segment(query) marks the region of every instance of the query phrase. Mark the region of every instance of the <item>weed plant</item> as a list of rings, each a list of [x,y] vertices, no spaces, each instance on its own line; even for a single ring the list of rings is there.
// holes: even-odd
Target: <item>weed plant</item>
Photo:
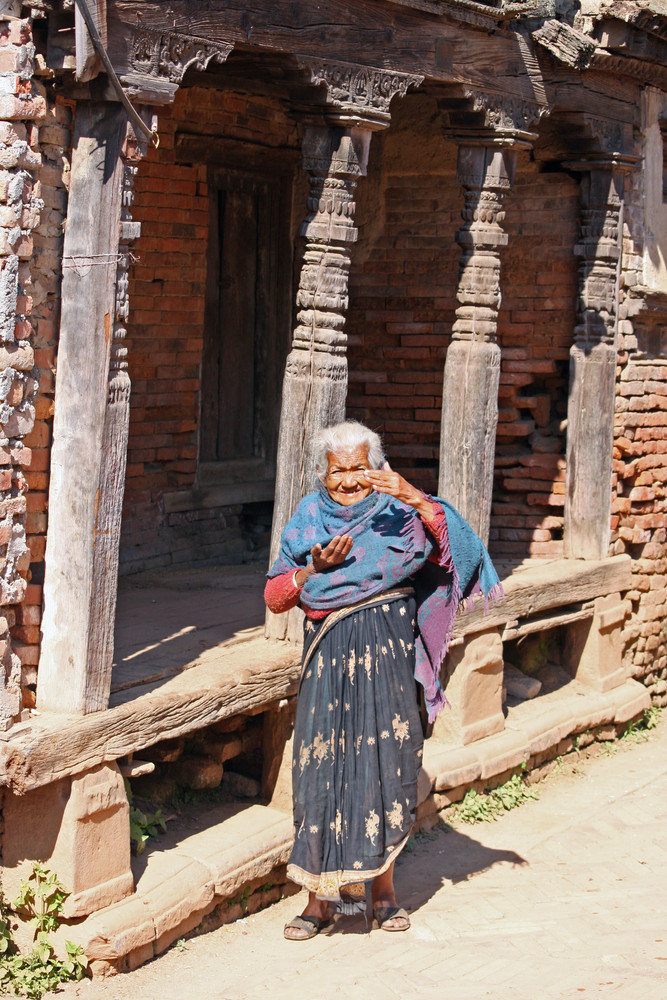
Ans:
[[[82,979],[89,965],[81,947],[66,941],[66,959],[57,958],[48,933],[55,931],[61,922],[64,901],[69,894],[54,874],[36,862],[28,879],[21,884],[16,900],[10,905],[0,891],[0,996],[25,997],[38,1000],[47,992],[55,990],[62,982]],[[19,952],[12,935],[13,922],[18,916],[35,927],[33,950],[27,954]]]
[[[503,813],[522,805],[528,800],[540,798],[535,788],[528,786],[520,774],[515,774],[507,782],[495,789],[481,794],[472,789],[468,790],[460,804],[454,807],[452,811],[454,820],[468,824],[472,824],[497,820]]]

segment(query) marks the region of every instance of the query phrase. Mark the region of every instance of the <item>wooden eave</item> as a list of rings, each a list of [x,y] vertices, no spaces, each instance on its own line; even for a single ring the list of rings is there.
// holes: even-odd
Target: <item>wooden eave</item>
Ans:
[[[395,0],[361,0],[353,5],[345,0],[327,0],[319,4],[277,4],[272,0],[212,0],[193,13],[193,4],[180,0],[108,0],[109,53],[122,81],[131,80],[130,93],[140,102],[151,103],[151,80],[147,76],[145,92],[137,82],[136,47],[139,39],[152,39],[157,46],[170,39],[204,46],[243,50],[257,55],[258,63],[270,53],[302,67],[310,62],[347,65],[424,76],[424,87],[442,88],[443,95],[453,86],[469,87],[498,101],[524,101],[541,113],[554,107],[595,109],[597,115],[629,123],[635,116],[638,96],[630,81],[604,83],[594,80],[589,93],[588,74],[554,61],[525,31],[494,21],[493,30],[479,31],[449,18],[456,5],[429,4]],[[312,87],[313,105],[319,102]]]

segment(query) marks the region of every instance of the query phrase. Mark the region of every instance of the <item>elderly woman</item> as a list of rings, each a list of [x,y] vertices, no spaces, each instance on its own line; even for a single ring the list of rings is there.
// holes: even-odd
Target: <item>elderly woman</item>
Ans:
[[[407,912],[397,906],[393,884],[394,863],[408,838],[415,816],[423,739],[414,678],[422,683],[430,721],[446,701],[438,677],[459,603],[479,591],[495,597],[499,582],[482,542],[449,504],[420,492],[387,465],[378,434],[353,421],[327,428],[318,437],[320,490],[305,497],[283,532],[279,557],[269,572],[264,598],[271,611],[281,613],[299,604],[305,613],[303,663],[294,733],[293,788],[295,840],[288,869],[289,877],[310,891],[305,911],[285,926],[285,938],[299,941],[316,935],[336,910],[348,914],[365,910],[366,882],[371,882],[373,914],[380,929],[400,932],[411,926]]]

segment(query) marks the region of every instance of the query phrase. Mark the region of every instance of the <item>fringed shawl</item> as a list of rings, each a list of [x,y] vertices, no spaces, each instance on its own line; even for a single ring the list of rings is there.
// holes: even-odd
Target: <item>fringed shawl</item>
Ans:
[[[428,560],[436,547],[417,512],[393,497],[373,491],[368,497],[350,506],[342,506],[331,499],[322,486],[319,492],[306,495],[284,530],[278,558],[267,575],[271,578],[308,565],[311,547],[318,543],[324,547],[336,535],[348,534],[354,539],[354,545],[347,559],[338,566],[310,577],[301,593],[302,604],[314,610],[334,610],[378,594],[406,581],[414,585],[417,603],[416,654],[415,676],[424,688],[429,717],[431,722],[446,702],[440,679],[440,667],[447,652],[457,611],[461,602],[471,601],[476,594],[483,594],[487,603],[502,596],[502,587],[484,544],[458,512],[445,499],[426,497],[444,508],[447,525],[448,547],[440,551],[437,564]]]

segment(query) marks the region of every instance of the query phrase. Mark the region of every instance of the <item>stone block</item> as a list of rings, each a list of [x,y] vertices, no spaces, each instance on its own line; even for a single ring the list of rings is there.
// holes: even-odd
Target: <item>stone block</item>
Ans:
[[[507,730],[476,742],[473,749],[480,763],[480,778],[485,780],[519,766],[529,759],[530,754],[524,735]]]
[[[504,673],[504,680],[507,693],[512,697],[522,700],[532,699],[540,693],[542,685],[540,680],[534,677],[529,676],[510,664],[505,664]]]
[[[423,768],[421,768],[418,773],[417,788],[417,804],[419,805],[425,801],[430,796],[432,789],[432,782],[429,776]]]
[[[223,767],[222,763],[212,758],[198,755],[190,755],[181,759],[174,769],[179,783],[197,790],[216,788],[220,785],[223,775]]]
[[[33,348],[26,344],[7,344],[0,347],[0,372],[9,367],[24,371],[29,371],[34,367],[35,361]]]
[[[525,743],[529,756],[541,753],[559,744],[562,739],[575,731],[578,719],[576,708],[576,700],[568,698],[556,703],[545,710],[531,715],[512,727]]]
[[[481,776],[481,764],[472,747],[456,747],[440,745],[435,739],[431,738],[425,743],[422,769],[430,776],[435,791],[440,792],[476,781]]]
[[[625,678],[622,662],[623,645],[622,630],[628,607],[627,601],[622,601],[619,593],[602,596],[595,601],[593,618],[575,622],[568,626],[563,654],[563,664],[577,680],[599,691],[608,691],[622,684]]]
[[[469,636],[461,645],[451,650],[446,664],[451,674],[447,689],[447,696],[451,706],[450,710],[444,709],[436,719],[433,728],[433,735],[439,740],[460,745],[468,744],[503,730],[504,718],[502,710],[503,650],[501,638],[497,628]]]
[[[39,861],[56,874],[70,893],[63,907],[67,918],[85,916],[114,902],[133,892],[134,886],[130,863],[129,808],[121,775],[115,763],[100,766],[70,779],[64,779],[31,791],[22,796],[6,795],[4,810],[3,860],[4,864],[3,886],[10,897],[28,873],[34,861]]]
[[[617,724],[622,724],[628,722],[637,717],[651,705],[651,700],[649,692],[640,682],[633,680],[626,680],[624,684],[607,693],[605,699],[613,712],[613,721]]]
[[[263,751],[262,794],[273,807],[290,814],[292,807],[292,774],[293,728],[297,701],[293,700],[273,711],[264,713],[263,736],[262,746]]]
[[[222,778],[223,787],[232,795],[239,798],[246,798],[250,799],[257,798],[261,795],[261,783],[258,781],[245,775],[231,771],[226,771]]]

